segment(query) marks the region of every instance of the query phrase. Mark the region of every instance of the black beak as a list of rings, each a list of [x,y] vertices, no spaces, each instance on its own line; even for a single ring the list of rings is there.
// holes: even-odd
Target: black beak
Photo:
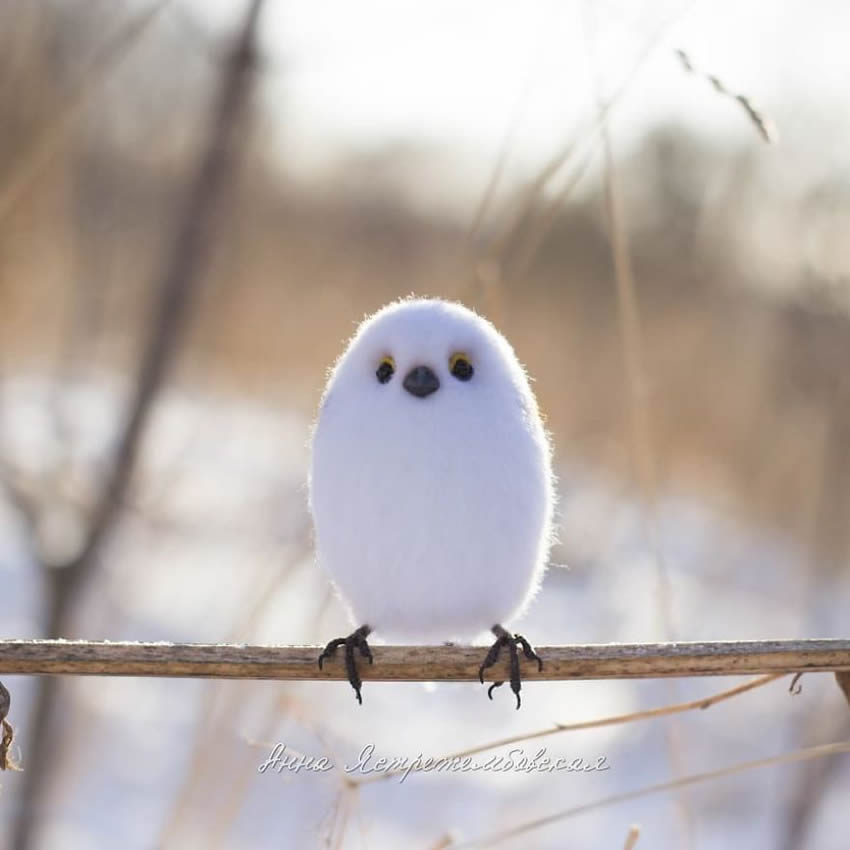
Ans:
[[[404,388],[413,395],[420,398],[424,398],[436,391],[440,385],[439,379],[432,369],[426,366],[416,366],[406,376],[403,382]]]

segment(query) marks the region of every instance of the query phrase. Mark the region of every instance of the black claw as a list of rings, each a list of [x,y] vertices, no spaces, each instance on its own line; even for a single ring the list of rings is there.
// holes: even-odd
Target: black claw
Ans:
[[[513,635],[497,624],[492,630],[497,639],[490,648],[479,670],[479,678],[482,684],[484,683],[483,675],[485,670],[497,662],[502,647],[506,647],[509,654],[510,684],[512,692],[515,694],[517,702],[516,709],[520,709],[521,703],[520,691],[521,687],[521,677],[519,659],[518,646],[522,649],[524,656],[530,660],[536,660],[538,664],[538,672],[542,671],[543,662],[526,639],[520,635]],[[488,697],[492,700],[492,691],[504,683],[500,681],[493,684],[488,688]]]
[[[319,669],[322,669],[324,659],[333,656],[340,646],[345,646],[344,661],[348,680],[354,690],[358,704],[362,704],[361,688],[362,682],[355,660],[355,648],[359,649],[361,656],[368,659],[369,663],[373,664],[373,656],[366,637],[371,633],[371,627],[364,625],[355,630],[352,634],[345,638],[337,638],[329,642],[318,658]]]
[[[345,638],[337,638],[328,643],[318,659],[318,664],[320,671],[323,667],[323,662],[325,658],[331,657],[334,655],[337,648],[345,644],[346,640]]]
[[[479,669],[479,679],[482,684],[484,684],[483,674],[486,669],[495,664],[498,659],[501,648],[505,639],[503,635],[499,635],[495,643],[490,648],[484,660]]]
[[[543,661],[535,651],[526,638],[521,635],[515,635],[515,640],[520,644],[526,658],[530,660],[536,660],[538,664],[538,672],[541,672],[543,668]]]

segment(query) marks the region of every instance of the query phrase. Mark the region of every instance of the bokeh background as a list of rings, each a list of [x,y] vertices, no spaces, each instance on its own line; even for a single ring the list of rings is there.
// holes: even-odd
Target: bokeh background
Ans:
[[[344,612],[314,563],[305,485],[309,429],[327,369],[363,314],[409,292],[458,299],[486,314],[509,337],[532,376],[553,437],[560,489],[559,540],[544,588],[521,627],[535,643],[847,636],[850,534],[850,114],[846,107],[850,8],[839,2],[430,2],[268,0],[254,21],[248,2],[1,0],[0,31],[0,633],[6,637],[322,643],[348,629]],[[443,753],[541,729],[706,696],[738,681],[529,683],[521,713],[504,692],[491,704],[477,685],[367,684],[358,709],[347,684],[6,677],[23,771],[0,778],[0,848],[427,848],[476,839],[540,817],[669,780],[849,737],[850,713],[831,675],[809,675],[795,697],[783,680],[702,712],[556,736],[523,745],[527,753],[608,758],[606,773],[421,775],[351,788],[342,769],[368,743],[387,756]],[[847,755],[770,767],[594,809],[504,841],[505,848],[622,847],[631,823],[641,824],[640,848],[845,848]],[[326,774],[260,775],[256,770],[276,741],[339,766]]]

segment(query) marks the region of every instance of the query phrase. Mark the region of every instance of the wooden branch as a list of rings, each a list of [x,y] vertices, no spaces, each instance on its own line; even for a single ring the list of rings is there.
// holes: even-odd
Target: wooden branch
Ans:
[[[294,680],[338,680],[346,678],[341,651],[319,671],[317,662],[320,646],[261,646],[213,644],[131,643],[48,640],[0,640],[0,674],[96,675]],[[520,657],[524,680],[553,680],[676,677],[834,671],[850,671],[850,640],[773,640],[693,643],[568,645],[536,647],[545,664],[541,673],[534,663]],[[374,665],[358,657],[358,667],[365,681],[476,681],[485,647],[435,646],[373,646]],[[484,673],[488,681],[508,679],[506,652],[497,664]]]

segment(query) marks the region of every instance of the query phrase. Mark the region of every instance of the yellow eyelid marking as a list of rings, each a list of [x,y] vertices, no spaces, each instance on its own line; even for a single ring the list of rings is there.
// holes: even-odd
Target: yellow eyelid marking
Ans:
[[[456,352],[450,356],[449,364],[450,370],[453,370],[458,362],[458,361],[463,360],[471,364],[471,361],[468,355],[464,352]]]

